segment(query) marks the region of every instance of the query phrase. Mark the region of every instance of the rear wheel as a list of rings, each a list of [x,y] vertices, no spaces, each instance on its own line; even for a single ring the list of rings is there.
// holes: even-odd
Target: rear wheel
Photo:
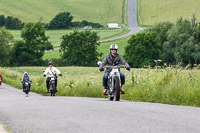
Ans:
[[[120,99],[120,85],[119,78],[120,77],[116,76],[114,78],[114,89],[115,87],[114,97],[115,101],[119,101]]]

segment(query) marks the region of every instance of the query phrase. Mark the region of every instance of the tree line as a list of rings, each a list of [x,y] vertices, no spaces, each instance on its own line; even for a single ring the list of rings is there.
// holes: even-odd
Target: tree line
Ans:
[[[185,66],[189,64],[193,66],[200,64],[200,23],[198,23],[194,14],[191,20],[187,20],[182,18],[177,19],[176,23],[174,24],[170,22],[162,22],[157,24],[152,27],[132,36],[130,40],[128,41],[129,45],[125,47],[125,52],[124,57],[129,63],[132,67],[136,67],[155,66],[158,62],[156,61],[163,61],[160,63],[164,64],[164,63],[168,65],[176,65]]]
[[[48,61],[49,60],[43,60],[42,58],[46,50],[53,50],[53,45],[48,41],[49,37],[45,35],[45,27],[43,23],[39,22],[35,23],[27,23],[24,27],[21,32],[21,36],[22,40],[14,41],[12,35],[4,28],[0,28],[0,66],[46,66]],[[73,33],[67,34],[62,37],[61,48],[60,53],[61,51],[61,59],[56,59],[52,60],[58,65],[63,66],[69,65],[82,66],[95,66],[96,63],[101,55],[97,50],[99,44],[98,42],[100,37],[96,33],[89,30],[82,31],[74,31]]]
[[[159,60],[163,64],[165,63],[169,65],[178,65],[185,66],[189,64],[193,66],[200,64],[200,25],[197,21],[194,15],[191,20],[187,20],[182,18],[177,19],[176,23],[174,24],[170,22],[162,22],[155,25],[150,28],[133,35],[131,37],[128,41],[128,44],[125,48],[125,52],[123,56],[128,63],[133,67],[139,68],[147,66],[156,66]],[[22,40],[18,41],[14,41],[12,35],[4,28],[0,28],[0,66],[37,66],[46,65],[48,61],[41,60],[45,50],[52,50],[53,48],[52,44],[48,40],[49,36],[48,38],[45,34],[45,25],[40,22],[35,23],[27,23],[22,30],[21,34]],[[102,53],[98,52],[99,41],[99,37],[96,32],[93,32],[89,30],[80,31],[76,31],[62,36],[62,40],[60,45],[61,49],[60,48],[61,58],[52,60],[57,64],[61,66],[96,66],[96,62],[102,57]]]
[[[65,29],[74,28],[78,27],[91,26],[95,28],[101,28],[104,26],[98,23],[88,22],[87,20],[79,21],[72,22],[73,18],[74,18],[71,14],[70,12],[62,12],[58,14],[47,24],[44,24],[46,29]],[[16,30],[22,29],[24,26],[24,22],[23,22],[18,18],[12,17],[14,16],[9,16],[5,17],[4,15],[0,15],[0,27],[4,27],[3,26],[7,29]]]

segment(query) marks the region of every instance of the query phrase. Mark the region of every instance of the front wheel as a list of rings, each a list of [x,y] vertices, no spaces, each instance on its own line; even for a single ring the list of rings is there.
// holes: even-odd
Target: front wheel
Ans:
[[[119,101],[120,99],[120,85],[119,78],[120,77],[116,76],[114,78],[114,89],[115,87],[114,97],[115,101]]]
[[[55,84],[53,83],[52,85],[51,96],[55,96],[56,90]]]

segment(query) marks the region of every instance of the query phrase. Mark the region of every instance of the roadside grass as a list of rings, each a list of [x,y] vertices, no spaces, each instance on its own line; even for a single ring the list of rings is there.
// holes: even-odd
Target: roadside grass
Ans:
[[[124,48],[124,47],[128,45],[128,42],[127,41],[132,37],[130,36],[125,38],[112,41],[101,43],[99,47],[98,46],[98,51],[103,53],[103,57],[102,58],[107,54],[110,52],[109,48],[111,44],[117,44],[119,48],[118,53],[122,55],[123,55],[125,51]],[[59,50],[56,50],[52,51],[46,51],[43,57],[43,59],[52,59],[52,58],[56,59],[60,58],[60,54]]]
[[[199,84],[200,76],[200,71],[197,69],[189,70],[173,68],[153,69],[132,69],[132,73],[122,69],[122,71],[126,76],[126,84],[124,87],[126,94],[121,96],[122,99],[133,101],[148,102],[170,104],[175,105],[196,106],[200,107],[200,82]],[[103,86],[102,85],[102,78],[104,73],[99,73],[97,67],[62,67],[58,68],[64,75],[58,79],[58,91],[57,96],[66,96],[89,97],[108,97],[102,95]],[[18,88],[21,88],[21,84],[19,79],[23,76],[23,72],[26,71],[28,72],[33,81],[31,90],[46,96],[45,78],[41,76],[43,73],[44,67],[15,67],[11,68],[0,68],[1,74],[2,72],[4,82]]]
[[[14,0],[9,0],[9,2],[6,0],[1,0],[0,10],[0,14],[3,15],[8,16],[12,16],[16,17],[25,22],[34,22],[41,21],[46,23],[50,22],[51,19],[59,13],[62,12],[70,12],[74,17],[74,21],[80,21],[85,20],[93,22],[97,22],[102,24],[105,25],[108,23],[113,22],[122,24],[122,19],[123,1],[121,0],[68,0],[61,0],[57,1],[53,0],[36,0],[32,1],[26,0],[22,0],[18,1]]]
[[[141,24],[144,25],[152,25],[156,23],[167,21],[174,22],[176,22],[177,18],[181,17],[189,19],[191,19],[192,14],[194,13],[197,19],[198,18],[200,17],[200,7],[199,9],[200,1],[198,0],[138,0],[138,3],[140,3],[139,8],[139,14],[141,17],[141,19],[142,20],[138,19]]]
[[[0,121],[0,127],[2,125],[6,130],[6,132],[13,133],[9,128],[8,126],[4,124]]]

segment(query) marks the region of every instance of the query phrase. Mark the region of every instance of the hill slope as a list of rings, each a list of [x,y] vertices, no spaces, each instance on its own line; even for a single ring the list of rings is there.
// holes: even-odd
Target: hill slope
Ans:
[[[200,16],[200,10],[199,5],[200,7],[200,1],[198,0],[137,0],[139,1],[140,9],[140,13],[142,24],[146,25],[150,25],[154,24],[158,22],[164,21],[168,21],[175,22],[177,19],[178,18],[182,16],[183,18],[190,19],[193,13],[195,14],[199,22],[200,20],[200,19],[198,19]]]
[[[110,22],[122,23],[123,0],[61,0],[57,1],[53,0],[36,0],[32,1],[28,0],[0,0],[0,14],[7,16],[12,16],[20,18],[22,21],[29,22],[35,22],[39,20],[41,20],[44,22],[49,22],[54,16],[60,12],[62,12],[66,11],[71,12],[74,17],[74,21],[79,21],[86,20],[94,22],[97,22],[105,25]]]

